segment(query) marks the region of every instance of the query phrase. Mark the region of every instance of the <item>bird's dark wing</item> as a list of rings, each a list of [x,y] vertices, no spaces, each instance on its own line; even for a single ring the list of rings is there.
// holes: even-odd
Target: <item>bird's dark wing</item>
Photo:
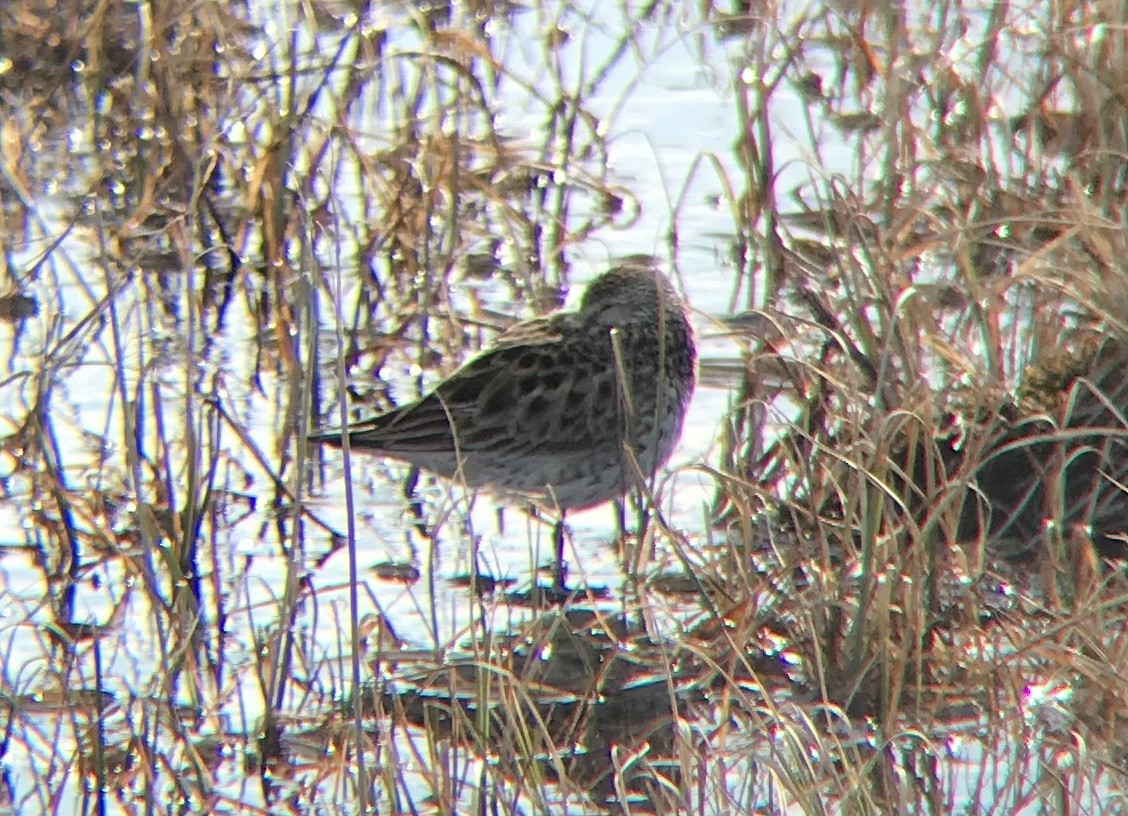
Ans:
[[[587,336],[575,316],[566,313],[544,320],[520,324],[501,337],[495,347],[439,386],[432,398],[447,406],[458,432],[458,442],[461,450],[528,455],[557,455],[581,452],[604,443],[617,444],[617,410],[614,368],[609,338]]]
[[[424,398],[390,412],[349,426],[350,445],[395,454],[488,451],[502,453],[534,445],[538,453],[559,453],[590,445],[594,417],[597,435],[609,412],[593,408],[597,400],[614,397],[611,380],[601,389],[596,373],[607,366],[594,358],[571,315],[561,314],[548,318],[523,321],[499,337],[490,348],[464,365]],[[315,442],[340,443],[341,433],[337,431],[310,436]],[[587,442],[577,442],[576,433],[586,435]]]

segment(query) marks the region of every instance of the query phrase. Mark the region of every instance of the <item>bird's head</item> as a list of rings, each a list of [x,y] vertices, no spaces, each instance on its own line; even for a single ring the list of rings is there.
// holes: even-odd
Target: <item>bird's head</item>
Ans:
[[[623,259],[614,268],[592,281],[582,299],[579,312],[584,321],[608,327],[625,326],[641,322],[656,324],[661,310],[681,316],[683,312],[681,300],[676,291],[659,269],[657,260],[651,256],[635,255]]]

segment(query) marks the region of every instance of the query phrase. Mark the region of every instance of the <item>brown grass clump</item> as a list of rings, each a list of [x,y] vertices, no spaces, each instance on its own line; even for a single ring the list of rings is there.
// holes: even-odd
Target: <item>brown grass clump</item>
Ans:
[[[732,324],[748,344],[748,366],[726,447],[719,510],[728,528],[723,556],[704,558],[728,604],[758,610],[742,639],[766,631],[808,671],[807,686],[838,714],[871,724],[881,758],[856,796],[863,810],[905,809],[920,796],[934,810],[948,784],[935,764],[913,765],[919,791],[910,795],[898,779],[908,758],[898,744],[908,728],[936,737],[954,704],[997,726],[1001,745],[1046,746],[1056,768],[1099,731],[1106,760],[1120,755],[1125,709],[1105,695],[1123,665],[1125,485],[1123,268],[1125,208],[1121,33],[1102,7],[1086,5],[1059,17],[1038,12],[1038,47],[1005,16],[976,20],[975,33],[916,29],[912,9],[881,23],[860,13],[847,22],[808,17],[805,42],[830,43],[813,69],[810,46],[793,51],[787,64],[753,65],[748,95],[748,184],[730,200],[742,229],[736,243],[740,266],[769,272],[740,293],[753,313]],[[780,189],[765,94],[796,88],[812,121],[836,122],[854,147],[855,176],[818,175],[795,191]],[[1071,799],[1093,807],[1096,788],[1121,791],[1123,779],[1092,769],[1058,778],[1055,811]],[[994,745],[1017,789],[1037,782],[1037,766]],[[973,785],[970,807],[1019,808],[1023,795],[1001,805]],[[765,562],[749,582],[740,572],[749,560]],[[1052,724],[1017,713],[1052,709]],[[981,755],[981,773],[995,765]]]

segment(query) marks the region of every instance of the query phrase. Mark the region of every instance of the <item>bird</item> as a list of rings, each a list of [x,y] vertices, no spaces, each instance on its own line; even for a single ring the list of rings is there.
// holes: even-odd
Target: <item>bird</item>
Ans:
[[[613,268],[591,280],[575,311],[561,311],[515,324],[420,399],[345,427],[311,434],[311,442],[341,447],[346,437],[350,448],[406,462],[471,488],[482,488],[505,499],[516,498],[559,514],[555,532],[557,589],[565,589],[564,514],[618,498],[651,477],[670,457],[678,441],[696,381],[697,356],[694,331],[686,305],[652,256],[636,255],[621,259]]]

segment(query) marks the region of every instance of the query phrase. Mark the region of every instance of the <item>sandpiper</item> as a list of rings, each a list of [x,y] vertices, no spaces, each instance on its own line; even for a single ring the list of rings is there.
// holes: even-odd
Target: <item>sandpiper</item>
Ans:
[[[312,441],[340,446],[346,433],[351,447],[408,462],[472,488],[485,488],[504,496],[515,496],[560,513],[556,533],[556,569],[558,588],[564,588],[562,513],[618,498],[666,462],[678,440],[695,381],[696,351],[692,327],[683,301],[650,256],[630,256],[590,283],[577,311],[562,311],[516,324],[487,349],[447,377],[422,399],[344,428],[310,435]]]

